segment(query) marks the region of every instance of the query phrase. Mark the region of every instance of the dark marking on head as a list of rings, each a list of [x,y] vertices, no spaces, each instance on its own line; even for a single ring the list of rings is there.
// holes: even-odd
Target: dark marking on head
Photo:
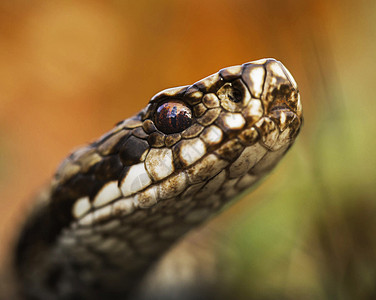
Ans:
[[[148,142],[134,136],[132,136],[127,139],[127,141],[120,147],[119,151],[119,155],[121,160],[123,164],[128,166],[131,165],[135,164],[141,161],[141,158],[144,153],[149,147]]]

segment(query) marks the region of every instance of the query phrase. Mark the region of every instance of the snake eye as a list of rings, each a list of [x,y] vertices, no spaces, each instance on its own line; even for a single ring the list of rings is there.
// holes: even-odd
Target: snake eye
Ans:
[[[166,134],[176,133],[181,132],[190,126],[192,122],[192,115],[191,110],[184,102],[177,100],[172,100],[174,101],[169,101],[162,104],[158,107],[157,112],[155,117],[155,121],[157,128],[161,131]]]

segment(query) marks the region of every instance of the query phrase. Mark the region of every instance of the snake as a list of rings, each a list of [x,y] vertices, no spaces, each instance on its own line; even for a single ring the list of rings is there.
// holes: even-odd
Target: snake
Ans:
[[[303,117],[299,91],[296,83],[289,71],[277,60],[268,58],[228,67],[193,84],[167,89],[157,93],[139,113],[116,124],[114,128],[95,141],[74,151],[61,163],[52,179],[38,197],[22,225],[15,245],[13,265],[20,299],[129,299],[135,288],[150,269],[167,250],[190,231],[220,212],[239,195],[253,186],[272,170],[293,144],[301,128]]]

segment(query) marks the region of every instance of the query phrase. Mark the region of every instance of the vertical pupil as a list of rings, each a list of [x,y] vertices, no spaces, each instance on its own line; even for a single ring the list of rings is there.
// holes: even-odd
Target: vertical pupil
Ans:
[[[182,131],[190,126],[192,122],[192,116],[191,109],[183,102],[179,100],[175,100],[173,101],[169,101],[162,104],[158,107],[155,118],[155,122],[158,129],[163,132],[167,134],[173,133],[177,133]]]

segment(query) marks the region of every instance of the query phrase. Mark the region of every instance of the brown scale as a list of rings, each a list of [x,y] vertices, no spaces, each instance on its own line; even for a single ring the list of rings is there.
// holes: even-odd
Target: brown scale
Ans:
[[[226,160],[231,162],[232,161],[236,159],[241,153],[243,151],[244,147],[240,142],[240,141],[236,139],[232,139],[227,142],[214,152],[219,157]]]
[[[208,93],[210,94],[206,94],[202,99],[203,104],[208,108],[214,108],[219,107],[219,100],[215,93]]]
[[[201,117],[196,120],[200,123],[200,124],[204,126],[208,126],[212,124],[218,117],[220,115],[221,109],[219,108],[214,108],[206,111],[206,113]]]
[[[157,130],[153,121],[149,119],[148,119],[143,122],[143,128],[145,131],[145,132],[149,134],[155,132]]]
[[[158,131],[151,133],[148,138],[148,142],[151,147],[163,147],[165,144],[165,140],[166,136],[162,133]]]
[[[135,128],[132,132],[133,135],[141,139],[146,139],[148,137],[148,133],[144,131],[145,130],[141,127],[136,127],[138,128]]]
[[[192,106],[196,104],[200,103],[203,96],[203,92],[199,90],[199,89],[197,86],[193,85],[189,87],[188,87],[184,95],[184,99],[188,104]]]
[[[181,136],[184,138],[188,139],[189,138],[193,138],[197,136],[203,131],[204,127],[197,123],[194,124],[182,132]]]
[[[200,117],[205,113],[207,109],[203,103],[198,103],[200,104],[195,105],[193,109],[195,117]]]
[[[107,155],[112,154],[116,151],[116,147],[121,139],[125,140],[129,137],[130,133],[128,130],[123,130],[111,136],[101,143],[97,149],[98,153],[102,155]]]
[[[174,133],[176,134],[171,134],[166,137],[165,142],[166,146],[169,147],[173,146],[175,144],[179,141],[181,140],[181,134],[179,133]]]

